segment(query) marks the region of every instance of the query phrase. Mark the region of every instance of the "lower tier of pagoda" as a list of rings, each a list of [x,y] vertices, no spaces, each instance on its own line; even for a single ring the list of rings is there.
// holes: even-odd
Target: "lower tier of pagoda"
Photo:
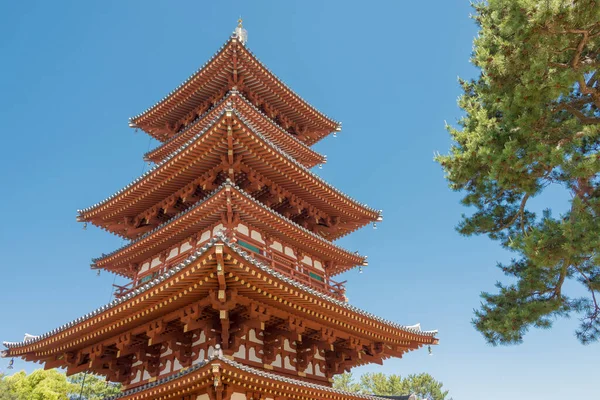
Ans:
[[[44,335],[18,343],[4,343],[8,349],[3,355],[43,363],[46,368],[66,367],[68,375],[85,371],[105,376],[111,381],[122,382],[128,389],[164,378],[202,362],[219,345],[226,356],[249,366],[315,384],[329,385],[333,376],[363,364],[379,363],[390,357],[400,357],[405,353],[423,346],[436,344],[435,331],[427,332],[389,322],[315,290],[270,268],[221,232],[181,263],[128,294],[81,318]]]

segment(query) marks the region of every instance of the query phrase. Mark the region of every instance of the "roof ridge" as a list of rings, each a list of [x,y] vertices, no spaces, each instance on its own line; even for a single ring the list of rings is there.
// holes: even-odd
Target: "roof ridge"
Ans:
[[[341,128],[341,122],[333,119],[326,114],[320,111],[313,106],[307,101],[292,89],[280,78],[263,63],[248,47],[244,45],[243,47],[260,65],[262,67],[277,80],[289,91],[296,96],[311,109],[325,119],[337,125],[339,130]]]
[[[160,100],[142,112],[134,116],[129,118],[130,126],[137,127],[137,125],[132,121],[141,117],[162,103],[170,96],[187,84],[201,71],[221,53],[229,44],[235,38],[232,34],[228,39],[214,54],[191,75],[174,89],[173,89],[166,95]]]

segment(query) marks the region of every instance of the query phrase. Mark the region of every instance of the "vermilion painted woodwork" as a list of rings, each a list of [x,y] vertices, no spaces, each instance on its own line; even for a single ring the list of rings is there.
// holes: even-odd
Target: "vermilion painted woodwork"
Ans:
[[[131,120],[133,126],[141,128],[163,143],[146,154],[147,159],[157,163],[153,169],[111,197],[79,212],[79,219],[131,240],[127,245],[94,260],[93,266],[132,279],[129,284],[116,287],[114,302],[36,339],[8,344],[4,355],[43,363],[45,368],[65,368],[68,375],[88,371],[125,385],[124,399],[195,399],[202,394],[211,399],[228,399],[233,395],[256,399],[357,398],[353,395],[329,388],[333,376],[357,366],[382,361],[437,342],[435,333],[398,325],[348,305],[343,282],[336,282],[333,277],[356,266],[366,265],[366,257],[340,247],[331,242],[381,218],[381,213],[345,195],[308,170],[326,159],[308,147],[339,128],[338,124],[313,108],[266,69],[235,35],[208,63],[158,104]]]

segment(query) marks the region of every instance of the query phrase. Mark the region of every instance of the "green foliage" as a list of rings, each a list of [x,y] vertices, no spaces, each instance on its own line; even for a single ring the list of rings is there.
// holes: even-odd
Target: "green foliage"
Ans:
[[[3,377],[2,381],[7,391],[0,399],[5,400],[69,400],[68,394],[74,389],[73,385],[67,382],[65,375],[55,370],[40,370],[35,371],[28,375],[23,371],[17,373],[11,376]]]
[[[358,383],[354,382],[352,373],[345,373],[343,374],[337,375],[334,377],[334,381],[333,385],[336,389],[354,393],[358,393],[361,391],[361,387]]]
[[[105,380],[94,375],[88,374],[87,375],[80,373],[68,378],[68,381],[72,383],[78,389],[73,393],[77,393],[76,399],[79,399],[79,393],[82,393],[82,400],[101,400],[109,396],[117,395],[121,390],[121,384],[114,384],[106,382]],[[82,381],[83,383],[83,391],[81,391]]]
[[[108,396],[115,395],[120,392],[120,385],[108,384],[103,380],[93,375],[88,374],[83,385],[83,393],[81,389],[84,374],[78,374],[68,378],[62,373],[56,370],[45,370],[39,369],[28,375],[23,371],[14,374],[10,376],[0,375],[0,400],[67,400],[80,399],[79,394],[82,393],[81,400],[101,400]]]
[[[8,379],[7,380],[5,375],[0,373],[0,400],[19,400],[13,385]]]
[[[466,193],[462,204],[475,209],[472,215],[464,217],[457,230],[464,235],[486,234],[517,255],[508,265],[498,265],[512,279],[510,284],[497,283],[498,293],[482,293],[482,308],[475,311],[474,325],[491,344],[512,344],[521,342],[530,327],[550,328],[555,317],[577,315],[581,318],[576,337],[584,344],[597,341],[600,335],[600,125],[600,89],[598,69],[600,62],[600,4],[594,0],[490,0],[473,5],[480,32],[475,40],[472,62],[482,72],[477,80],[460,82],[464,92],[458,103],[467,115],[459,121],[459,129],[447,127],[454,142],[449,155],[435,157],[445,170],[451,189]],[[563,188],[570,198],[568,211],[554,216],[549,209],[538,215],[527,205],[529,200],[546,192],[549,186]],[[564,292],[565,282],[578,281],[588,294],[582,297],[570,297]],[[548,205],[547,196],[538,199]]]
[[[407,387],[405,380],[402,379],[400,375],[394,375],[394,374],[387,376],[382,373],[368,373],[361,376],[360,381],[360,385],[362,392],[366,394],[387,395],[407,395],[412,394]]]
[[[430,375],[425,373],[419,374],[413,374],[403,378],[399,375],[386,375],[382,373],[368,373],[361,376],[359,384],[354,381],[351,373],[345,373],[334,377],[333,387],[337,389],[355,393],[368,394],[372,394],[384,396],[405,395],[415,394],[419,399],[440,400],[446,399],[448,395],[448,391],[442,391],[443,384],[437,381]]]

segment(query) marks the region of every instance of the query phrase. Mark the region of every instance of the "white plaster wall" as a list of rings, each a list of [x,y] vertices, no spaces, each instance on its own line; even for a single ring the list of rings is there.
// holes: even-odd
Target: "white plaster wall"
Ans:
[[[143,263],[141,268],[138,274],[148,271],[150,267],[150,263],[148,262],[144,263]]]
[[[206,336],[204,332],[205,331],[201,331],[199,337],[192,345],[193,346],[195,346],[204,343],[206,340]]]
[[[171,362],[169,359],[167,362],[166,360],[165,366],[159,373],[159,375],[162,375],[171,372]]]
[[[196,397],[196,400],[210,400],[210,398],[208,394],[201,394]]]
[[[259,339],[256,335],[256,333],[254,329],[251,329],[249,332],[249,340],[252,342],[256,343],[263,344],[263,340]]]
[[[233,356],[240,359],[245,359],[246,355],[246,349],[245,345],[241,344],[237,352],[234,353]]]
[[[264,244],[265,243],[260,232],[259,232],[252,230],[251,235],[250,237],[258,241],[259,242]]]
[[[288,356],[286,356],[284,360],[284,368],[292,370],[296,370],[295,369],[292,365],[290,361],[290,357]]]
[[[211,237],[211,233],[210,231],[207,231],[203,232],[199,241],[202,242],[209,240]]]
[[[193,359],[192,365],[194,365],[204,361],[206,358],[204,349],[200,349],[198,353],[198,357],[194,360]]]
[[[132,379],[131,384],[135,384],[140,382],[141,380],[142,372],[141,370],[137,370],[136,376]]]
[[[314,260],[314,262],[313,266],[317,269],[324,272],[324,269],[320,261]]]
[[[214,227],[212,231],[213,235],[214,235],[218,232],[223,229],[224,226],[222,224],[218,224],[218,225]]]
[[[290,343],[288,339],[284,339],[284,350],[294,352],[296,351],[290,346]]]
[[[262,362],[262,360],[261,358],[257,356],[256,351],[254,348],[250,348],[248,354],[248,360],[256,362]]]
[[[325,375],[321,370],[319,364],[316,364],[315,369],[315,374],[316,376],[325,377]]]
[[[178,255],[179,253],[179,249],[176,247],[172,249],[171,250],[167,258],[167,260],[168,260]]]
[[[192,244],[191,246],[189,242],[186,242],[182,244],[180,248],[181,253],[185,252],[191,249],[192,249]]]
[[[284,253],[289,256],[295,259],[297,258],[295,254],[294,253],[293,249],[290,249],[292,248],[286,246],[285,249]]]
[[[246,395],[242,393],[237,392],[233,392],[230,398],[230,400],[246,400]]]
[[[242,224],[238,224],[236,228],[236,230],[242,234],[247,236],[249,235],[249,231],[247,226]]]
[[[179,361],[180,360],[175,359],[173,365],[173,371],[177,371],[182,368],[182,366]]]
[[[153,268],[161,264],[161,262],[158,257],[157,257],[153,259],[151,263],[150,267]]]
[[[270,247],[278,251],[282,252],[283,250],[282,244],[280,242],[276,241],[274,241],[271,245]]]

